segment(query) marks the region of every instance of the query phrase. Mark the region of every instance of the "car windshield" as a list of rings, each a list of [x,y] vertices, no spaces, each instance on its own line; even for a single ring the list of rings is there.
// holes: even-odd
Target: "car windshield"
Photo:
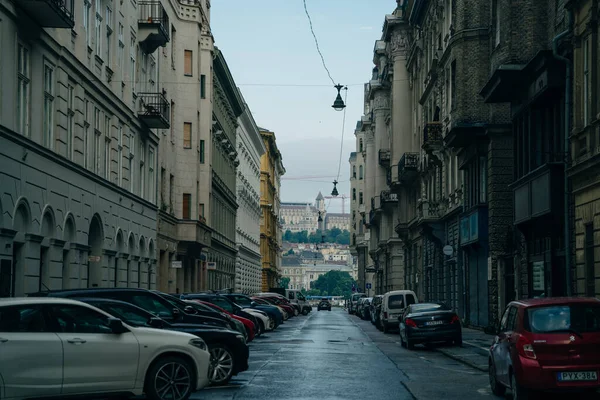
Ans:
[[[572,331],[580,333],[587,332],[600,332],[600,305],[584,304],[574,304],[570,305],[561,305],[532,308],[528,310],[528,325],[531,332],[536,333],[568,332]]]
[[[388,305],[390,309],[401,309],[405,307],[404,300],[404,296],[402,295],[391,295],[388,300]]]
[[[415,313],[416,312],[428,312],[437,311],[448,310],[450,309],[446,306],[441,304],[431,303],[424,303],[420,304],[413,304],[411,307],[411,312]]]
[[[91,302],[90,304],[101,309],[106,312],[122,320],[127,324],[138,327],[151,327],[150,321],[153,315],[142,310],[138,310],[132,307],[128,307],[127,305],[104,303],[95,303]]]

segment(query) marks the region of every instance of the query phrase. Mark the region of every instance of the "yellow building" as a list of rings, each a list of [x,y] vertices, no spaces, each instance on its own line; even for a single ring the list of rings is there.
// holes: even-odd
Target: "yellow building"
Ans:
[[[600,126],[597,116],[600,111],[599,85],[597,77],[600,70],[600,65],[597,61],[598,37],[598,25],[592,20],[598,13],[598,2],[591,0],[570,1],[574,16],[573,81],[573,119],[571,135],[571,155],[572,163],[569,173],[572,183],[574,207],[575,259],[574,294],[582,296],[600,296],[600,147],[600,140],[597,133]]]
[[[266,151],[261,157],[261,209],[262,213],[260,225],[261,235],[260,244],[262,263],[262,290],[267,291],[271,288],[277,286],[280,277],[281,255],[282,226],[279,218],[280,198],[280,178],[285,172],[282,162],[281,154],[277,147],[275,133],[259,127],[260,134],[265,144]]]

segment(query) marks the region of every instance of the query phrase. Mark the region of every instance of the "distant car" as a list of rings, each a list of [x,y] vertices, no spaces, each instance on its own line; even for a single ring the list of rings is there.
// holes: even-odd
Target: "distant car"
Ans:
[[[460,320],[457,314],[448,307],[444,305],[435,303],[420,303],[410,305],[405,309],[404,313],[399,319],[400,340],[402,346],[406,346],[409,349],[413,349],[415,344],[423,344],[443,341],[461,346],[462,344],[462,332]]]
[[[327,300],[321,300],[318,305],[317,309],[318,311],[325,310],[331,311],[331,303]]]
[[[353,293],[351,297],[349,304],[348,311],[349,314],[355,314],[356,312],[358,299],[367,297],[367,295],[363,293]]]
[[[372,302],[371,300],[370,309],[371,322],[379,329],[381,329],[381,316],[380,314],[383,296],[384,295],[376,295],[378,296],[374,296]]]
[[[600,388],[600,300],[593,298],[544,298],[515,301],[508,305],[501,320],[497,335],[489,352],[489,381],[493,393],[500,396],[509,388],[515,400],[525,399],[532,390],[549,391],[561,391],[581,390],[594,392]]]
[[[115,395],[145,395],[150,400],[164,400],[173,399],[172,393],[178,393],[177,400],[187,400],[192,392],[207,386],[210,355],[203,339],[189,333],[132,326],[96,307],[70,299],[45,297],[0,299],[0,373],[3,399],[66,398],[70,397],[97,398]]]

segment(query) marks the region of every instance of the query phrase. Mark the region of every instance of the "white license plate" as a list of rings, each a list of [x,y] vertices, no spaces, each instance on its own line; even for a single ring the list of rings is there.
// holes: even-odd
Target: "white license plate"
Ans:
[[[579,371],[575,372],[558,372],[558,381],[564,382],[571,381],[597,381],[598,377],[596,371]]]
[[[425,322],[425,325],[428,326],[442,325],[443,323],[443,321],[439,320],[441,321],[433,321]]]

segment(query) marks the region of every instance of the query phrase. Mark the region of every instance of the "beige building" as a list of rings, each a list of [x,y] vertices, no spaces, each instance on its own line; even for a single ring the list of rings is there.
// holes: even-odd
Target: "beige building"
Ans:
[[[147,5],[113,1],[66,1],[64,7],[56,7],[53,1],[22,1],[0,0],[0,46],[3,52],[0,76],[0,185],[3,189],[0,200],[0,296],[18,296],[44,289],[95,287],[156,287],[156,251],[158,159],[158,146],[170,126],[170,105],[164,98],[158,72],[159,56],[164,51],[156,48],[170,43],[169,18],[160,2],[151,2]]]

